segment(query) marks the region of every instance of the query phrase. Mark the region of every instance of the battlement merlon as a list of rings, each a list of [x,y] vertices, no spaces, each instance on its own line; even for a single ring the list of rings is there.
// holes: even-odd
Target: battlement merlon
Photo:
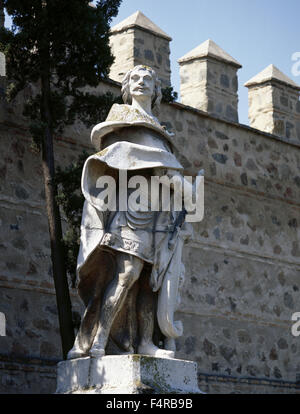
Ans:
[[[243,85],[248,88],[249,106],[249,118],[250,126],[259,130],[290,139],[296,140],[300,141],[300,103],[299,99],[300,93],[300,86],[288,77],[274,65],[270,65]]]
[[[128,71],[138,65],[146,65],[152,67],[156,72],[162,83],[163,88],[171,85],[170,52],[170,48],[169,44],[172,39],[168,35],[141,12],[137,11],[132,15],[115,26],[111,28],[110,43],[111,49],[114,56],[115,60],[111,67],[109,77],[114,80],[120,82]]]
[[[241,64],[210,39],[207,40],[178,60],[180,67],[180,75],[181,81],[180,90],[182,103],[196,108],[208,113],[229,121],[238,122],[238,81],[237,72],[242,66]]]

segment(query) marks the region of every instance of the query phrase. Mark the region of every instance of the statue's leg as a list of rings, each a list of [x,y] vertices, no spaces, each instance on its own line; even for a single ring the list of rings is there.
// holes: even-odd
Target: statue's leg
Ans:
[[[139,354],[149,355],[158,357],[173,358],[175,353],[172,351],[161,349],[154,345],[153,341],[154,325],[155,312],[156,312],[155,306],[154,293],[153,293],[149,283],[149,277],[142,277],[140,281],[140,289],[138,298],[137,307],[139,330],[140,341],[138,349]]]
[[[106,252],[102,252],[101,259],[101,270],[99,277],[95,278],[95,283],[91,289],[92,290],[89,302],[86,308],[73,346],[68,355],[68,359],[73,359],[85,356],[91,347],[93,339],[95,335],[100,315],[102,293],[103,295],[102,286],[102,280],[111,279],[111,272],[113,272],[114,264],[113,256]],[[94,267],[94,272],[99,272],[99,262],[95,262]]]
[[[94,339],[93,345],[89,353],[92,356],[101,356],[105,355],[105,349],[110,331],[111,328],[116,316],[121,309],[130,289],[140,276],[144,263],[142,260],[129,254],[117,252],[116,259],[117,269],[115,278],[112,281],[107,288],[103,298],[98,329]]]
[[[87,354],[91,344],[91,337],[93,337],[93,328],[96,326],[99,319],[100,308],[101,296],[95,295],[90,301],[84,313],[80,327],[75,340],[73,348],[69,351],[67,359],[73,359],[85,356]]]

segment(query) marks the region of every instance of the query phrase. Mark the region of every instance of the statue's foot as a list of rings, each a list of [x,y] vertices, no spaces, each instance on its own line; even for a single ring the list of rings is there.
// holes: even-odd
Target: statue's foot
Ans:
[[[78,348],[73,347],[69,352],[68,351],[67,358],[68,360],[73,359],[81,358],[86,356],[86,354]]]
[[[96,345],[95,345],[90,349],[89,354],[91,357],[95,357],[99,358],[105,356],[105,349]]]
[[[138,353],[144,355],[148,355],[163,358],[174,358],[175,354],[175,352],[173,351],[162,349],[161,349],[157,347],[153,344],[143,344],[138,347]]]

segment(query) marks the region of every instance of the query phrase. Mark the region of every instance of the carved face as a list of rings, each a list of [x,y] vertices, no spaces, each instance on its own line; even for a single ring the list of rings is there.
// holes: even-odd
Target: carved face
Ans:
[[[152,98],[154,92],[155,86],[155,82],[151,73],[147,68],[138,68],[140,69],[133,70],[131,74],[129,83],[130,93],[132,97],[145,96]]]

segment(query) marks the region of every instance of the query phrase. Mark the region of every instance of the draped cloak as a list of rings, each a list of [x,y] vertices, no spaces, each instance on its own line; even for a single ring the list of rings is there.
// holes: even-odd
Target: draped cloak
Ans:
[[[100,272],[104,267],[109,268],[111,264],[107,258],[107,254],[120,251],[139,257],[147,264],[143,270],[148,272],[150,285],[153,291],[157,292],[157,321],[160,332],[166,339],[173,339],[182,335],[182,322],[172,320],[178,303],[178,292],[183,276],[184,268],[181,262],[181,256],[183,241],[181,228],[177,225],[179,212],[143,212],[133,211],[128,204],[127,211],[102,211],[103,202],[97,184],[99,178],[106,175],[116,178],[119,171],[127,171],[128,175],[141,174],[149,178],[145,172],[155,171],[156,168],[183,171],[182,167],[173,154],[173,145],[170,134],[160,125],[157,119],[139,111],[128,105],[114,105],[111,109],[106,121],[95,126],[91,135],[92,143],[99,152],[89,157],[86,161],[83,169],[81,186],[85,199],[81,227],[81,236],[77,267],[79,295],[87,306],[93,297],[96,285],[104,291],[114,274],[112,269],[111,276],[107,276],[109,272]],[[138,283],[136,283],[116,319],[111,331],[109,345],[111,349],[108,353],[120,353],[134,348],[137,334],[136,316],[132,314],[138,294]],[[118,198],[118,185],[114,195]],[[95,326],[91,335],[95,335]]]

